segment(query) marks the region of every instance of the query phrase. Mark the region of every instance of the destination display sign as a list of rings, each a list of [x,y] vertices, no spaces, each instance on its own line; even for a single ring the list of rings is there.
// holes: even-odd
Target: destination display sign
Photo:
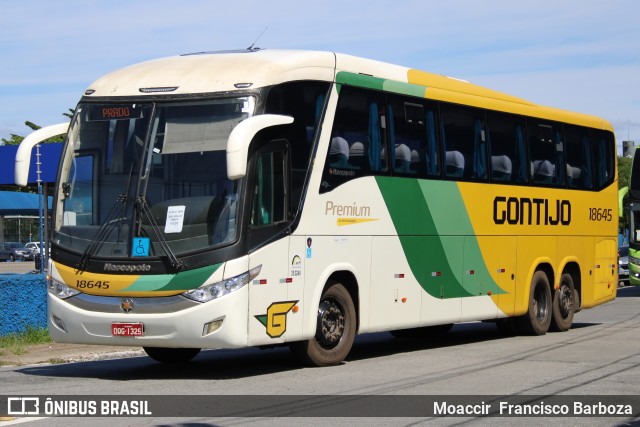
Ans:
[[[141,105],[131,104],[126,105],[89,105],[89,121],[100,121],[119,120],[138,119],[143,117],[143,108]]]

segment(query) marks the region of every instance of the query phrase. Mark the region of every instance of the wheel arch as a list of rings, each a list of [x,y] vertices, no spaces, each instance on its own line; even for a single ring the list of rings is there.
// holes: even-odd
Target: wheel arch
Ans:
[[[346,289],[350,295],[354,305],[356,317],[356,333],[358,332],[360,324],[360,307],[359,288],[357,279],[354,273],[348,270],[340,270],[332,273],[327,280],[322,291],[323,293],[333,282],[340,282]]]
[[[357,270],[352,265],[344,263],[329,265],[318,278],[313,289],[306,292],[305,298],[310,296],[309,301],[306,305],[309,307],[305,319],[303,336],[304,340],[313,337],[316,331],[317,311],[322,295],[327,288],[334,282],[338,282],[342,284],[348,292],[353,302],[356,316],[356,334],[359,330],[361,322],[361,298],[359,290]]]
[[[562,270],[562,274],[569,274],[573,280],[574,290],[578,299],[576,302],[576,312],[580,309],[581,305],[582,295],[581,279],[582,275],[580,266],[577,260],[571,260],[565,264]]]
[[[552,293],[555,281],[555,274],[551,260],[547,258],[538,258],[532,263],[528,272],[526,280],[519,289],[522,289],[522,293],[518,296],[515,316],[523,315],[527,312],[529,303],[530,293],[530,286],[534,276],[537,271],[543,271],[546,275],[551,288]]]

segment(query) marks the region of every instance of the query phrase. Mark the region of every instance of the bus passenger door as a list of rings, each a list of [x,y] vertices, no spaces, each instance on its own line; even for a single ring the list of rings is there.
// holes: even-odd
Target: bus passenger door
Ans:
[[[297,301],[293,301],[288,298],[289,256],[288,215],[289,174],[288,143],[284,140],[270,141],[254,155],[249,164],[250,174],[247,178],[251,196],[248,242],[250,248],[249,263],[250,270],[260,266],[260,273],[249,285],[248,342],[249,346],[275,344],[284,342],[286,336],[288,319]]]

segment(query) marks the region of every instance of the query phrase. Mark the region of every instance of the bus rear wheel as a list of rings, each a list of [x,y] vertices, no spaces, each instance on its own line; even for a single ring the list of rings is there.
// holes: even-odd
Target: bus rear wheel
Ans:
[[[144,350],[149,357],[154,360],[163,363],[182,363],[187,362],[194,358],[202,349],[196,348],[173,348],[151,347],[143,347]]]
[[[293,352],[305,363],[314,366],[328,366],[340,364],[349,353],[354,342],[356,330],[356,321],[355,308],[351,296],[342,284],[336,282],[329,285],[324,291],[318,308],[316,334],[314,338],[306,341],[292,343],[290,346]]]
[[[518,330],[526,334],[533,335],[544,335],[549,329],[551,323],[552,313],[552,305],[551,292],[548,277],[543,271],[537,270],[533,276],[529,294],[529,299],[528,310],[526,314],[517,319]]]
[[[550,327],[552,331],[558,331],[562,332],[570,329],[574,317],[575,309],[575,303],[574,286],[572,276],[566,273],[561,276],[560,287],[555,291],[552,306],[552,319]]]

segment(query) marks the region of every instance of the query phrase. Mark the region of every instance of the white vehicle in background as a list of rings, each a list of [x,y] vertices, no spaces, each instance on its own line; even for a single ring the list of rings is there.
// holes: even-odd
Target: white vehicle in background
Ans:
[[[35,254],[40,252],[40,242],[29,242],[25,244],[25,247],[29,249]]]

